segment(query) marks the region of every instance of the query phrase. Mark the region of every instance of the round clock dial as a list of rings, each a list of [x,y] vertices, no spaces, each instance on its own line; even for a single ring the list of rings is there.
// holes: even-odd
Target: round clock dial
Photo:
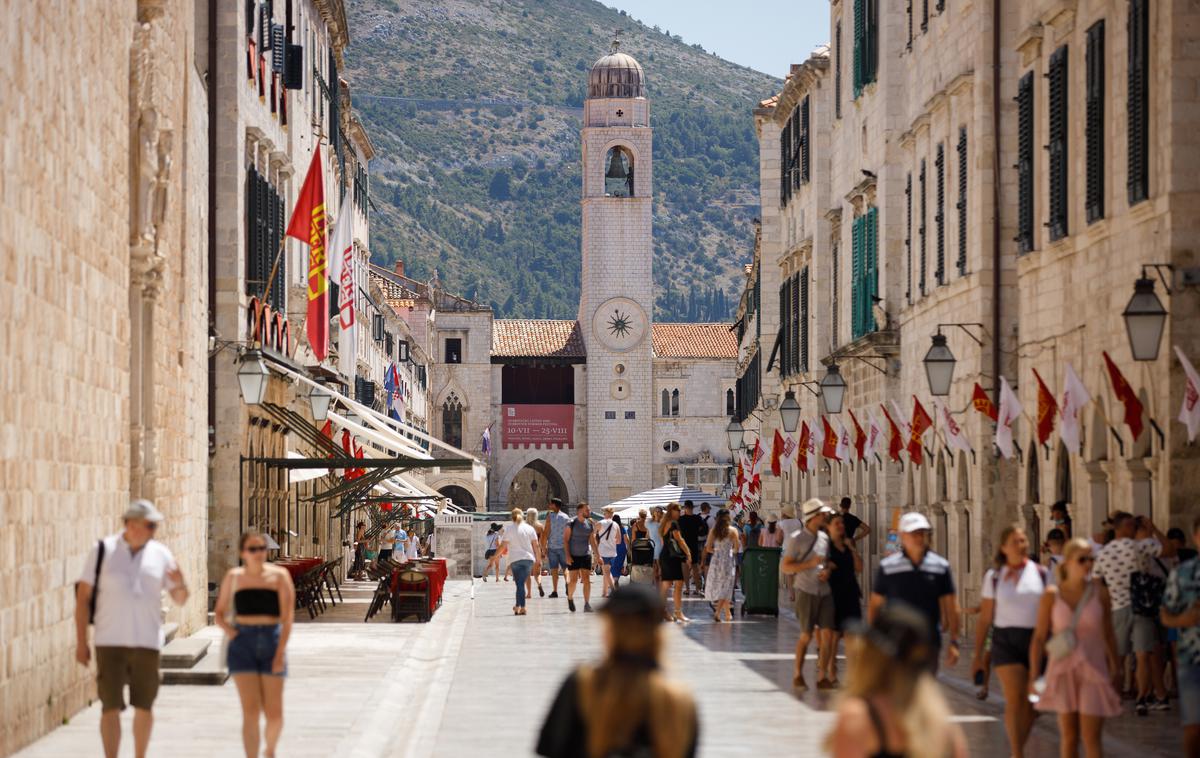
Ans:
[[[593,314],[592,325],[593,335],[608,349],[620,352],[629,350],[640,344],[646,335],[648,322],[644,311],[636,302],[627,298],[619,297],[604,302]]]

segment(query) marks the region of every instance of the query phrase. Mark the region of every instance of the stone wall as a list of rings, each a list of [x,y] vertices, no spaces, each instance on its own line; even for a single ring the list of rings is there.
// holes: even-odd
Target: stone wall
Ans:
[[[0,535],[0,754],[10,754],[80,710],[95,696],[91,672],[74,662],[73,583],[94,540],[120,530],[120,515],[132,497],[151,496],[168,517],[159,537],[175,552],[194,595],[189,604],[168,614],[186,632],[205,623],[204,509],[207,120],[192,2],[155,3],[126,1],[95,5],[85,14],[66,1],[12,5],[1,31],[0,98],[5,104],[0,153],[21,158],[5,165],[0,220],[15,232],[0,241],[6,296],[0,300],[8,371],[0,372]]]

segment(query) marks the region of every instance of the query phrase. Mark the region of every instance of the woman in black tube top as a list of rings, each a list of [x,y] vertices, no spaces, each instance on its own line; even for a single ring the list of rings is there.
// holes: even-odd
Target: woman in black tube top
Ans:
[[[283,725],[282,693],[286,669],[286,648],[294,617],[295,590],[288,570],[266,562],[267,543],[264,534],[252,531],[241,535],[239,547],[243,566],[230,569],[223,578],[215,610],[216,622],[224,631],[228,639],[227,664],[238,690],[243,712],[242,738],[246,755],[250,758],[260,755],[260,718],[265,715],[265,756],[273,758]]]

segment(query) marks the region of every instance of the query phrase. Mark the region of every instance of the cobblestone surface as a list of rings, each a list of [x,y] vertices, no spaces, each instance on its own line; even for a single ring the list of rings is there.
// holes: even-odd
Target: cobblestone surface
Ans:
[[[445,604],[429,624],[362,623],[369,587],[349,590],[347,602],[315,623],[299,622],[293,635],[286,700],[286,725],[279,753],[290,756],[530,756],[544,714],[563,677],[574,665],[599,655],[601,640],[598,616],[567,611],[565,599],[532,598],[526,618],[511,615],[513,584],[476,583],[473,600],[468,582],[449,584]],[[832,717],[832,696],[812,691],[799,698],[791,693],[791,652],[797,627],[791,618],[752,617],[729,624],[714,624],[705,616],[706,602],[688,599],[685,607],[695,622],[669,631],[669,671],[689,684],[698,699],[702,721],[702,755],[715,756],[764,754],[816,755]],[[232,683],[222,687],[164,686],[156,708],[156,731],[150,754],[189,757],[239,754],[240,710]],[[969,739],[972,756],[1007,756],[998,695],[984,703],[975,700],[963,666],[942,676],[948,698]],[[1178,714],[1174,711],[1137,719],[1131,713],[1109,723],[1106,732],[1106,755],[1178,755]],[[97,754],[98,705],[94,705],[22,753],[23,758]],[[1057,756],[1057,738],[1052,720],[1041,718],[1027,752],[1033,758]],[[128,738],[121,755],[133,755]]]

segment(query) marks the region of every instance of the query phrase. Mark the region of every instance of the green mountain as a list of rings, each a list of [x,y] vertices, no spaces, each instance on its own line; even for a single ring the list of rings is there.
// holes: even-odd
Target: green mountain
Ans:
[[[718,58],[664,30],[652,29],[594,0],[347,0],[351,42],[346,59],[355,109],[360,113],[378,153],[372,166],[372,258],[387,264],[403,259],[410,275],[424,280],[436,270],[448,289],[492,305],[500,317],[575,318],[580,275],[580,122],[588,71],[619,29],[623,49],[638,59],[646,71],[655,137],[655,240],[656,318],[667,321],[724,319],[730,316],[742,284],[741,265],[750,258],[758,203],[757,145],[751,112],[757,101],[780,89],[780,80]]]

